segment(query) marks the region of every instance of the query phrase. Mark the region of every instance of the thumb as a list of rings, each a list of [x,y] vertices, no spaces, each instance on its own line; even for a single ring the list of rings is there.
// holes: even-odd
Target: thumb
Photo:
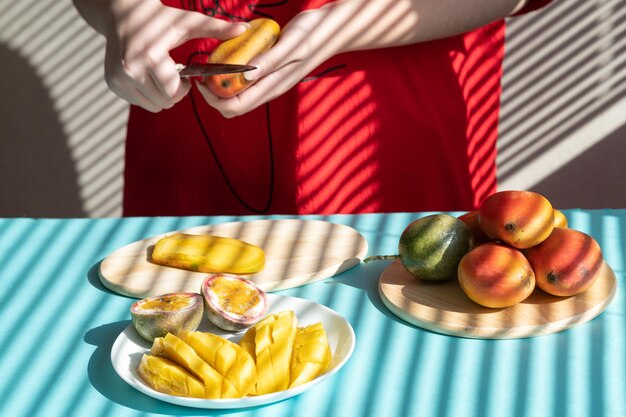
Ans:
[[[198,12],[190,12],[185,16],[184,27],[187,33],[187,39],[204,38],[213,38],[221,40],[229,39],[241,35],[251,27],[247,22],[230,22],[204,15]]]

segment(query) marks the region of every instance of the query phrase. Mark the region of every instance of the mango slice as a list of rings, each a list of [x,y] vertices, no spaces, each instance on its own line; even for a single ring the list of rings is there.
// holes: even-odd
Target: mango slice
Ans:
[[[201,332],[182,332],[179,335],[182,340],[192,347],[201,358],[220,373],[223,377],[222,394],[222,398],[238,398],[248,395],[254,388],[257,378],[256,367],[253,358],[249,355],[247,351],[240,346],[224,338],[213,334]]]
[[[141,378],[151,387],[157,391],[172,395],[214,399],[221,398],[240,398],[249,395],[261,395],[280,391],[299,386],[316,378],[327,370],[332,360],[332,353],[322,322],[299,328],[295,313],[289,309],[275,314],[270,314],[248,329],[237,344],[215,334],[196,331],[182,331],[176,335],[169,333],[163,337],[155,338],[150,353],[144,354],[137,370]]]
[[[290,377],[290,366],[297,327],[297,321],[294,311],[286,310],[281,312],[267,316],[249,329],[240,342],[240,345],[250,352],[252,348],[252,334],[254,334],[254,355],[257,371],[257,381],[254,394],[260,395],[284,390],[289,387]]]
[[[166,358],[181,366],[202,381],[204,385],[205,398],[214,399],[221,398],[223,379],[222,375],[201,358],[192,347],[187,344],[175,335],[168,333],[164,338],[155,338],[151,351],[152,355]]]
[[[252,325],[246,332],[239,341],[239,345],[249,354],[256,364],[256,351],[255,347],[256,331],[256,327]]]
[[[176,233],[158,240],[153,249],[150,259],[156,264],[184,269],[193,271],[210,273],[221,272],[236,274],[250,274],[258,272],[264,268],[265,260],[265,253],[261,248],[238,239],[208,235],[194,235],[182,233]]]
[[[322,323],[316,323],[305,327],[297,329],[291,361],[290,374],[290,380],[289,389],[301,385],[314,379],[327,370],[332,358],[332,352],[328,342],[328,338]]]
[[[137,370],[140,377],[151,387],[157,391],[171,395],[200,398],[205,398],[205,390],[203,382],[191,374],[181,366],[167,359],[147,354],[144,354]]]

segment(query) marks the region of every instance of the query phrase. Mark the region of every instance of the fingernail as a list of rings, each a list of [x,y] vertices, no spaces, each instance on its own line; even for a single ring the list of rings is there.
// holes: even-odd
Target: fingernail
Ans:
[[[241,33],[243,33],[252,27],[251,26],[249,23],[245,22],[239,22],[235,24],[236,27],[240,29]]]
[[[258,65],[254,70],[246,71],[243,74],[244,78],[249,81],[253,81],[257,79],[262,75],[261,73],[261,69]]]

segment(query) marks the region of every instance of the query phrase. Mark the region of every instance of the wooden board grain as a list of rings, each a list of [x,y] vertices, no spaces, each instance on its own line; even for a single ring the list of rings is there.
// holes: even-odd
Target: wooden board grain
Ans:
[[[581,294],[570,297],[558,297],[550,295],[537,288],[526,300],[511,307],[495,309],[480,306],[469,299],[463,292],[457,280],[438,282],[419,280],[408,273],[399,260],[395,260],[382,272],[379,282],[379,292],[386,307],[395,315],[416,326],[440,333],[471,338],[502,339],[530,337],[554,333],[567,329],[592,319],[603,312],[614,296],[617,283],[615,275],[610,267],[604,263],[601,275],[590,289]]]
[[[363,236],[351,227],[319,220],[280,219],[278,220],[256,220],[245,222],[235,222],[189,228],[181,231],[192,234],[207,234],[237,238],[263,248],[266,256],[265,268],[260,273],[244,276],[266,291],[271,291],[296,287],[324,279],[344,271],[358,264],[368,251],[367,243]],[[208,274],[157,265],[150,262],[149,255],[152,246],[162,237],[173,232],[155,236],[127,245],[113,252],[102,261],[99,268],[99,277],[104,286],[115,292],[132,297],[139,298],[179,291],[199,292],[201,283]]]

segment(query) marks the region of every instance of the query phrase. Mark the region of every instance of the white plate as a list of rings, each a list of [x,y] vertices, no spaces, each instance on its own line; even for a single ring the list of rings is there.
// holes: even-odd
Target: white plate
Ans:
[[[282,296],[274,294],[267,294],[270,305],[268,314],[290,309],[294,311],[298,320],[298,325],[303,326],[319,322],[323,322],[333,354],[333,360],[328,370],[322,375],[312,381],[289,390],[257,396],[253,396],[235,399],[203,399],[183,397],[164,394],[154,390],[143,382],[136,370],[144,353],[149,352],[151,345],[137,333],[131,322],[114,342],[111,353],[111,358],[114,369],[122,379],[136,389],[152,397],[170,403],[191,407],[211,409],[224,409],[249,407],[272,403],[292,397],[309,389],[313,386],[325,380],[338,371],[346,362],[352,354],[355,344],[355,333],[347,320],[331,309],[311,301],[293,297]],[[235,333],[223,331],[208,324],[208,320],[204,319],[198,330],[215,333],[236,343],[244,332]]]

